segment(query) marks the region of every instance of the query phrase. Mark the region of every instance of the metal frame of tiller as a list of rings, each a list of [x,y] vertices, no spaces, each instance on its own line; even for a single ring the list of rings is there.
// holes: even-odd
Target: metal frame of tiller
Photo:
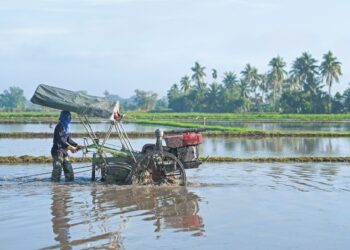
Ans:
[[[90,152],[89,149],[94,149],[93,155],[92,168],[92,181],[94,181],[96,177],[95,170],[101,170],[101,176],[104,180],[107,169],[109,165],[114,164],[129,171],[133,170],[133,165],[137,163],[136,155],[140,154],[134,151],[127,134],[123,127],[121,122],[122,116],[118,116],[118,117],[110,121],[110,125],[108,131],[103,139],[102,144],[93,130],[88,119],[85,115],[78,115],[79,119],[88,133],[91,140],[92,140],[92,144],[88,144],[88,139],[84,137],[84,155],[88,152]],[[119,140],[122,146],[121,150],[116,149],[106,146],[106,143],[110,136],[114,128],[116,133],[117,132]],[[107,154],[111,154],[113,156],[108,156]]]
[[[198,167],[201,163],[197,158],[197,146],[185,145],[171,145],[176,147],[172,148],[163,145],[164,132],[158,129],[155,132],[156,141],[155,144],[145,144],[141,152],[135,151],[131,144],[128,136],[122,125],[121,121],[123,117],[119,113],[115,113],[105,136],[101,142],[93,130],[88,119],[85,115],[78,115],[81,122],[87,131],[93,144],[88,145],[88,139],[84,137],[84,143],[83,152],[85,156],[87,152],[93,152],[92,163],[92,173],[91,177],[92,181],[96,181],[96,171],[101,170],[101,180],[109,183],[124,184],[171,184],[186,185],[186,177],[185,168]],[[106,146],[106,142],[110,137],[114,128],[117,133],[122,149],[118,149]],[[178,151],[179,147],[185,149],[185,153]],[[195,145],[201,142],[195,141]],[[178,141],[177,137],[174,141]]]

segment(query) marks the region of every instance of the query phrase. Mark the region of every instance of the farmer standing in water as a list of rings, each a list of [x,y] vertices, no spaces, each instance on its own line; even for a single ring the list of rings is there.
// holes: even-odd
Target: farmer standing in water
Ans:
[[[58,124],[56,126],[54,131],[53,146],[51,150],[51,154],[53,158],[53,167],[51,180],[59,183],[63,167],[65,177],[65,181],[74,181],[74,174],[72,166],[69,160],[67,151],[70,151],[75,154],[80,147],[80,145],[75,142],[70,138],[69,129],[69,125],[71,121],[71,113],[68,111],[62,111],[60,115]]]

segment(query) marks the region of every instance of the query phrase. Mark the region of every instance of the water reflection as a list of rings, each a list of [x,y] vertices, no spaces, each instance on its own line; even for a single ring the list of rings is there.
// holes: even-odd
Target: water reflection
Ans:
[[[221,156],[244,157],[272,157],[305,156],[349,156],[350,138],[343,137],[321,138],[297,138],[285,137],[283,138],[262,138],[258,139],[246,138],[204,138],[203,143],[199,147],[199,152],[201,156]],[[31,155],[35,156],[46,155],[50,155],[50,149],[52,145],[52,139],[37,139],[0,139],[0,156],[19,155]],[[131,143],[136,151],[140,151],[145,143],[154,143],[154,139],[141,138],[139,139],[131,139]],[[107,146],[120,148],[120,143],[117,138],[112,138]],[[78,138],[74,138],[78,143],[83,144],[82,139]],[[76,154],[73,156],[81,156],[81,154]]]
[[[221,122],[217,122],[207,121],[206,125],[221,125],[231,127],[236,127],[260,130],[271,131],[318,131],[339,132],[350,131],[350,122],[344,122],[322,123],[316,122],[282,123],[260,122],[253,122],[249,123],[245,122],[229,122],[225,121]],[[5,132],[53,132],[53,127],[46,123],[32,124],[22,124],[18,123],[12,124],[0,123],[0,131]],[[158,125],[148,125],[129,123],[124,123],[124,127],[126,131],[134,131],[151,132],[159,128],[165,130],[175,129],[173,127],[164,126]],[[99,123],[91,123],[92,128],[96,131],[107,131],[109,124],[106,122]],[[77,122],[71,123],[71,132],[85,132],[83,125]]]
[[[298,190],[299,191],[308,192],[314,189],[319,190],[332,192],[335,187],[335,181],[340,170],[339,165],[335,164],[297,164],[292,168],[287,168],[283,165],[271,165],[270,169],[267,171],[266,175],[271,177],[275,185],[269,186],[275,188],[279,185],[284,185]],[[341,190],[347,190],[344,186]]]
[[[9,176],[5,183],[0,181],[0,235],[1,249],[157,249],[173,248],[180,249],[198,249],[199,247],[207,249],[284,249],[287,243],[292,249],[313,249],[316,241],[319,249],[346,249],[349,245],[349,223],[346,219],[349,213],[350,169],[348,163],[295,163],[291,164],[271,163],[205,163],[199,168],[186,171],[190,184],[187,188],[140,188],[93,184],[88,181],[89,173],[83,173],[77,176],[77,184],[54,184],[38,181],[21,185],[12,178],[25,174],[32,174],[49,171],[51,166],[32,165],[28,166],[0,166],[0,176]],[[192,237],[205,234],[205,237]]]
[[[238,127],[252,129],[268,131],[315,131],[342,132],[350,130],[350,122],[327,122],[323,123],[317,122],[284,122],[280,123],[276,122],[236,122],[220,121],[222,122],[214,121],[216,122],[211,121],[207,121],[206,125],[219,125],[231,127]]]
[[[277,157],[300,156],[348,156],[348,149],[350,145],[350,138],[316,138],[284,137],[278,138],[261,138],[257,139],[251,138],[205,138],[203,143],[200,147],[200,155],[221,156],[246,157],[272,157],[279,156]]]
[[[36,124],[27,124],[13,123],[15,124],[10,123],[8,124],[4,123],[0,123],[0,131],[9,133],[16,132],[42,132],[53,133],[54,128],[55,124],[42,123]],[[152,132],[159,128],[159,129],[168,130],[174,129],[175,128],[170,126],[152,125],[147,125],[131,123],[124,123],[123,126],[126,132],[127,131]],[[92,123],[91,126],[94,131],[100,131],[104,132],[109,130],[110,123],[106,122],[102,122],[100,123]],[[74,133],[75,132],[86,132],[86,130],[82,124],[74,122],[70,126],[70,131]]]
[[[55,235],[55,239],[59,244],[61,249],[72,249],[70,242],[70,228],[69,224],[70,220],[69,215],[69,202],[72,198],[69,189],[65,188],[59,188],[58,186],[54,186],[52,190],[52,205],[51,203],[52,225],[53,232]]]
[[[124,249],[123,242],[123,232],[134,222],[139,225],[139,220],[152,223],[152,227],[158,238],[161,237],[161,231],[168,229],[172,229],[176,232],[189,232],[194,236],[201,236],[204,232],[204,225],[202,217],[199,214],[199,197],[185,188],[151,187],[144,187],[122,188],[114,186],[94,186],[88,196],[82,197],[78,195],[81,193],[70,185],[52,185],[52,202],[51,206],[52,222],[52,228],[57,245],[50,246],[43,249],[71,249],[76,246],[94,248]]]

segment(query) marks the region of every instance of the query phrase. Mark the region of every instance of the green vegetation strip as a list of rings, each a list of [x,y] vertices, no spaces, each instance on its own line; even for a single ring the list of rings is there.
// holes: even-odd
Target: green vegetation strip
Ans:
[[[218,157],[200,158],[200,160],[207,162],[215,163],[226,162],[233,162],[231,163],[240,162],[268,163],[285,163],[306,162],[304,163],[311,162],[350,162],[350,157],[309,157],[305,156],[303,157],[268,157],[246,158],[222,157]],[[22,156],[0,156],[0,164],[26,164],[51,163],[53,158],[46,156],[34,156],[24,155]],[[72,157],[69,159],[73,162],[91,162],[91,158],[76,157]]]
[[[202,125],[190,123],[177,122],[171,121],[161,121],[153,120],[155,121],[147,120],[138,120],[134,123],[149,125],[157,125],[173,127],[186,128],[202,128],[207,130],[208,132],[202,134],[213,137],[218,136],[233,136],[231,137],[240,136],[245,137],[243,136],[270,137],[346,137],[350,136],[350,132],[333,132],[315,131],[305,132],[291,131],[293,132],[285,131],[265,131],[250,129],[233,127],[221,126]]]
[[[17,118],[24,117],[28,118],[39,117],[58,117],[59,113],[58,111],[56,112],[47,112],[44,111],[40,112],[0,112],[0,118]]]
[[[47,156],[35,156],[23,155],[21,156],[0,156],[0,164],[21,164],[40,163],[52,163],[52,158]],[[73,162],[90,162],[91,160],[90,158],[86,158],[80,157],[75,158],[71,157],[70,160]]]
[[[168,119],[188,119],[197,120],[205,118],[209,120],[211,119],[218,120],[218,119],[225,120],[241,121],[248,120],[279,120],[302,121],[337,121],[350,120],[350,113],[344,114],[290,114],[268,113],[244,113],[240,114],[232,113],[176,113],[166,113],[126,112],[126,118],[131,119],[149,119],[153,120]]]
[[[0,122],[3,123],[55,123],[59,120],[58,119],[60,112],[58,111],[53,111],[55,112],[49,111],[36,112],[30,111],[32,112],[0,112]],[[91,118],[90,121],[96,123],[94,122],[99,122],[103,121],[99,118]],[[72,113],[73,119],[75,121],[79,121],[78,116],[74,113]]]
[[[245,113],[241,114],[231,113],[174,113],[163,113],[137,112],[127,111],[125,119],[133,122],[138,119],[147,120],[179,120],[202,123],[205,121],[215,120],[213,121],[222,120],[236,122],[339,122],[350,121],[350,113],[344,114],[290,114],[268,113]],[[52,122],[57,121],[59,112],[44,112],[0,112],[0,122],[17,123]],[[73,119],[76,120],[77,116],[73,113]],[[101,119],[93,119],[95,122]]]

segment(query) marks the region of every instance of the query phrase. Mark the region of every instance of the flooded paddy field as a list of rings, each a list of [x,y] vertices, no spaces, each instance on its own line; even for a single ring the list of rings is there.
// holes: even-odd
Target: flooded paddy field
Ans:
[[[201,124],[201,125],[205,124],[211,126],[220,125],[218,126],[233,127],[251,129],[257,130],[268,131],[298,132],[313,132],[317,131],[328,132],[345,132],[350,131],[350,122],[307,122],[309,121],[303,122],[271,122],[262,121],[256,122],[253,121],[249,122],[243,122],[228,120],[230,121],[214,121],[208,120],[204,122],[192,121],[195,123]]]
[[[350,138],[346,137],[321,138],[315,137],[306,138],[296,137],[274,137],[272,138],[261,138],[257,139],[251,138],[204,138],[203,143],[199,147],[199,152],[201,156],[212,156],[249,157],[281,157],[304,156],[322,156],[326,157],[339,156],[349,156]],[[52,139],[37,139],[0,139],[0,156],[23,155],[42,156],[49,156],[52,145]],[[155,143],[155,139],[145,138],[140,139],[132,139],[130,140],[135,150],[140,151],[145,143]],[[120,146],[119,142],[117,138],[109,139],[109,145],[116,146]],[[78,138],[76,141],[82,144],[83,140]],[[77,153],[76,156],[81,156],[81,153]]]
[[[206,125],[220,125],[230,127],[246,128],[251,129],[267,131],[280,131],[289,132],[313,131],[332,132],[346,132],[350,131],[350,122],[329,122],[325,123],[307,122],[257,122],[219,122],[207,121]],[[0,123],[0,132],[10,133],[17,132],[53,132],[55,124],[42,123],[24,124],[16,123],[12,124],[6,123]],[[179,129],[171,126],[154,125],[130,123],[123,123],[124,129],[127,131],[152,132],[159,128],[163,130]],[[94,131],[107,131],[109,126],[107,122],[103,123],[92,123],[91,125]],[[71,123],[70,129],[72,133],[85,132],[84,126],[80,123]]]
[[[77,174],[77,181],[72,184],[53,184],[46,179],[29,179],[27,183],[13,178],[19,176],[51,171],[51,165],[0,166],[0,231],[1,247],[5,249],[85,249],[89,248],[108,249],[284,249],[347,249],[350,243],[348,235],[350,228],[348,217],[350,206],[350,166],[346,164],[279,164],[225,163],[221,164],[204,164],[200,168],[187,171],[189,182],[188,187],[139,187],[108,185],[98,183],[92,184],[87,173]],[[75,163],[75,168],[83,165]]]
[[[13,123],[0,123],[0,132],[8,133],[19,132],[42,132],[53,133],[56,124],[40,123],[27,124]],[[127,131],[152,132],[157,129],[168,130],[174,129],[174,127],[167,126],[151,125],[146,125],[131,123],[123,123],[123,126],[126,132]],[[108,131],[110,124],[106,122],[102,123],[92,123],[91,126],[94,131],[100,131],[104,132]],[[71,123],[70,126],[70,132],[74,133],[77,132],[86,132],[84,126],[80,123]]]
[[[1,249],[183,249],[347,249],[350,243],[348,235],[350,228],[348,217],[350,206],[350,164],[335,163],[205,163],[197,169],[185,170],[190,184],[186,187],[117,186],[90,182],[90,172],[80,173],[80,168],[89,163],[75,163],[76,181],[72,183],[66,183],[62,180],[60,184],[51,183],[48,174],[36,179],[34,177],[18,179],[16,177],[46,172],[50,173],[52,168],[51,164],[9,165],[0,165],[0,231]],[[280,137],[270,138],[224,138],[205,138],[199,149],[201,156],[262,157],[323,156],[349,156],[350,138],[343,137],[325,138]],[[53,138],[42,139],[0,139],[0,156],[18,155],[49,156]],[[8,132],[53,132],[48,124],[8,124]],[[154,125],[150,126],[131,124],[125,124],[126,131],[153,131],[160,126]],[[130,139],[135,150],[140,150],[145,143],[154,143],[155,139]],[[79,124],[72,124],[71,132],[83,132],[83,127]],[[92,124],[97,131],[105,131],[108,124]],[[110,143],[119,145],[117,138],[111,138]],[[82,144],[82,139],[75,140]],[[75,156],[83,156],[80,152]]]

